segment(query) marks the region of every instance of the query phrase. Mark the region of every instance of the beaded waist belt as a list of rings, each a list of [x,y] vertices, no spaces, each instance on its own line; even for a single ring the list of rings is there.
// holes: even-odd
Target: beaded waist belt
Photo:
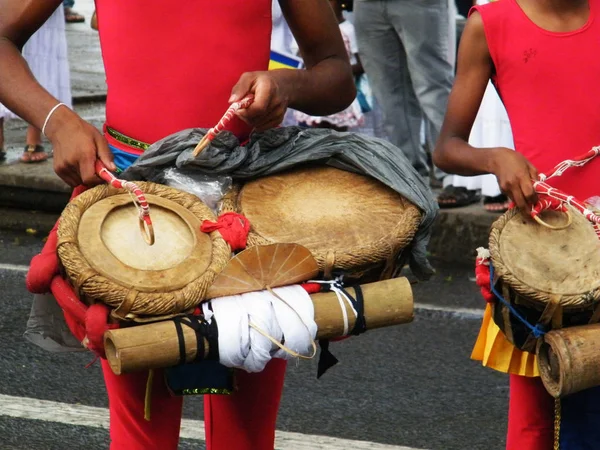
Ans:
[[[145,143],[135,139],[127,136],[117,131],[110,127],[106,126],[105,129],[107,134],[117,141],[130,147],[138,149],[144,151],[149,148],[151,144]]]

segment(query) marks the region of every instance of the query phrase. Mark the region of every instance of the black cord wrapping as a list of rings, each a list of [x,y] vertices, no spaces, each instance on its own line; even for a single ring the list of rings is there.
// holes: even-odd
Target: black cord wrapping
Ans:
[[[173,319],[176,329],[178,340],[179,352],[180,356],[179,360],[179,364],[193,363],[203,360],[219,360],[218,337],[218,327],[214,316],[209,324],[202,316],[188,315],[189,316],[177,317]],[[196,358],[192,361],[186,361],[185,342],[182,325],[186,325],[194,330],[196,338],[197,350]],[[204,337],[208,341],[209,347],[209,352],[205,355]]]
[[[343,287],[342,281],[342,277],[340,277],[336,279],[336,287],[340,289],[348,298],[356,311],[357,315],[354,326],[349,334],[352,335],[357,336],[367,331],[366,320],[364,314],[364,298],[362,290],[359,285],[353,287],[356,299]],[[326,339],[323,339],[318,341],[321,348],[318,364],[317,378],[319,378],[340,361],[333,355],[329,349],[330,341]],[[331,285],[325,284],[322,291],[326,292],[331,291]]]

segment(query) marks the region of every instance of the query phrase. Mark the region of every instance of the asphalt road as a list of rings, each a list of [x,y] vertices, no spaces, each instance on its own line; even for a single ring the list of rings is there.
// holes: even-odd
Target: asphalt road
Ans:
[[[333,345],[333,351],[342,362],[320,379],[316,380],[316,361],[293,363],[289,366],[278,424],[279,430],[435,450],[502,449],[504,444],[507,398],[507,377],[490,371],[469,360],[470,351],[478,330],[477,310],[465,314],[454,308],[481,308],[482,304],[473,281],[471,268],[440,268],[432,281],[413,285],[417,303],[435,305],[439,310],[420,310],[412,324],[374,331]],[[22,335],[31,304],[31,296],[24,288],[24,272],[11,269],[7,265],[25,265],[42,246],[42,236],[0,232],[0,277],[2,313],[0,317],[0,395],[6,395],[101,407],[108,406],[98,364],[84,369],[92,359],[89,353],[67,354],[49,354],[26,342]],[[108,447],[108,434],[104,429],[5,417],[0,408],[0,449],[38,450],[101,449]],[[186,399],[184,417],[202,420],[202,398]],[[199,442],[183,440],[181,449],[203,448]]]

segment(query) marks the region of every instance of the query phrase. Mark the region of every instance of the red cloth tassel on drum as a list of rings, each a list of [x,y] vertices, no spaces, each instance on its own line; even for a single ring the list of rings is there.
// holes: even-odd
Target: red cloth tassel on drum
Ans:
[[[218,230],[224,239],[230,246],[233,251],[245,249],[247,244],[247,237],[250,230],[250,223],[246,217],[240,214],[233,212],[228,212],[219,216],[216,222],[204,221],[201,226],[201,232],[209,233]]]
[[[301,284],[301,286],[308,294],[312,294],[317,293],[321,291],[322,285],[318,283],[314,283],[306,282],[308,283]]]
[[[30,266],[26,279],[26,286],[29,292],[34,293],[41,294],[49,292],[52,280],[59,272],[59,262],[57,252],[57,243],[58,239],[57,235],[58,221],[50,232],[47,240],[40,254],[33,257]],[[71,199],[76,197],[87,189],[85,186],[78,186],[73,191]]]
[[[108,330],[118,328],[118,324],[109,324],[108,319],[110,310],[105,304],[98,303],[88,307],[78,298],[71,285],[64,279],[60,276],[55,276],[52,281],[51,286],[51,290],[57,302],[63,311],[66,322],[72,334],[90,350],[100,357],[105,357],[103,342],[104,333]]]
[[[476,261],[475,271],[476,283],[480,288],[481,293],[486,302],[490,303],[494,301],[495,297],[491,290],[490,281],[490,270],[489,263],[490,255],[488,249],[478,248],[477,250],[478,254]]]
[[[58,221],[50,232],[47,240],[40,254],[34,256],[31,261],[29,270],[26,277],[26,287],[28,291],[34,294],[41,294],[49,292],[52,279],[59,273],[59,262],[57,252],[57,235]]]
[[[109,324],[108,319],[110,311],[108,307],[101,303],[97,303],[90,306],[87,310],[85,320],[86,341],[85,343],[86,347],[94,353],[102,358],[106,358],[105,353],[103,340],[105,332],[109,330],[118,328],[118,324]]]
[[[53,278],[50,286],[52,294],[63,311],[64,317],[69,329],[78,341],[82,342],[86,336],[85,321],[87,308],[79,299],[68,282],[58,274]]]

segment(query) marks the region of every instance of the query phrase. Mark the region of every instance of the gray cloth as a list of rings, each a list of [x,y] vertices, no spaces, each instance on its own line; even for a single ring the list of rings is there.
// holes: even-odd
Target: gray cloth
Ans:
[[[421,121],[425,115],[428,147],[431,152],[439,135],[453,81],[453,69],[452,56],[454,43],[451,35],[454,22],[454,11],[449,5],[449,0],[375,0],[371,1],[357,0],[354,4],[354,22],[361,61],[366,72],[375,96],[383,109],[385,129],[390,141],[404,152],[410,162],[423,176],[429,171],[426,153],[420,142]],[[445,175],[437,168],[434,176],[440,180]]]
[[[202,174],[231,176],[235,180],[247,180],[269,175],[306,163],[321,163],[366,174],[380,181],[405,197],[423,211],[423,220],[406,257],[414,274],[424,280],[433,273],[426,256],[426,249],[437,210],[437,205],[429,188],[423,179],[411,165],[401,151],[386,141],[353,133],[341,133],[326,129],[305,129],[298,127],[286,127],[269,130],[263,133],[254,133],[247,144],[242,146],[233,134],[226,132],[220,134],[207,149],[194,159],[191,152],[207,130],[201,129],[188,129],[167,137],[151,146],[137,161],[120,175],[124,179],[163,182],[163,171],[174,166],[188,170],[195,170]]]
[[[85,349],[77,339],[71,333],[65,321],[63,312],[53,296],[50,294],[39,295],[35,294],[24,337],[30,342],[48,351],[57,353],[61,352],[84,351]]]

